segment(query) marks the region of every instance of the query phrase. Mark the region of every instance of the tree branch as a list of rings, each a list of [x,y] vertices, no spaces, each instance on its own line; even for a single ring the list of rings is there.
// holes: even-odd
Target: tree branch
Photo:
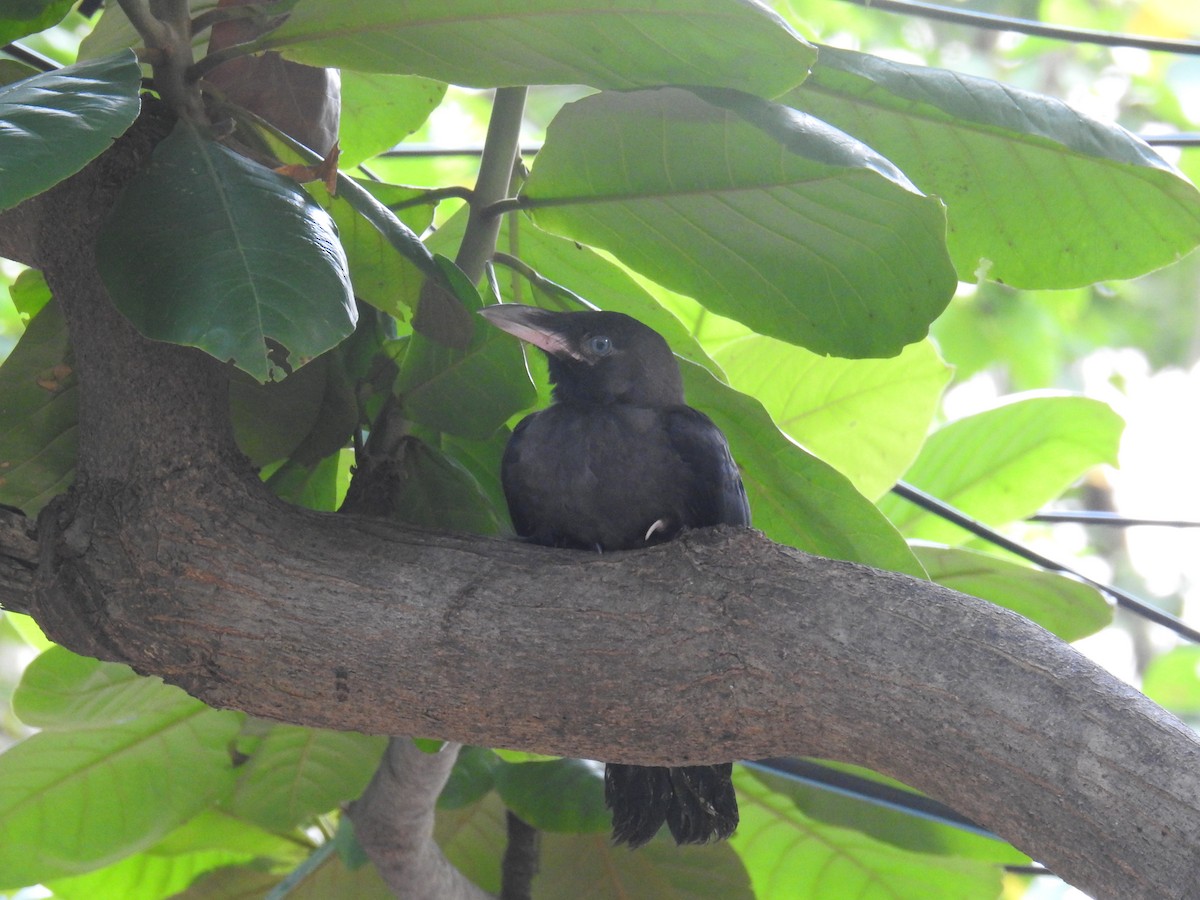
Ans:
[[[393,738],[370,784],[360,800],[351,805],[350,812],[359,841],[391,890],[407,900],[483,900],[492,896],[464,877],[444,856],[433,838],[436,801],[455,763],[460,745],[448,744],[437,754],[422,753],[408,738]]]
[[[80,452],[76,488],[46,509],[38,522],[40,557],[30,609],[50,636],[73,649],[159,675],[210,703],[296,723],[385,734],[411,734],[637,764],[695,764],[790,753],[854,761],[897,777],[997,832],[1083,890],[1106,897],[1180,897],[1200,881],[1200,740],[1180,722],[1043,630],[1013,613],[919,580],[800,553],[747,530],[699,531],[646,551],[601,556],[408,528],[389,522],[294,509],[269,496],[234,448],[225,412],[226,369],[198,352],[144,341],[112,308],[96,276],[92,251],[95,223],[116,192],[112,182],[139,160],[135,137],[47,197],[50,215],[37,250],[72,333],[80,382]]]

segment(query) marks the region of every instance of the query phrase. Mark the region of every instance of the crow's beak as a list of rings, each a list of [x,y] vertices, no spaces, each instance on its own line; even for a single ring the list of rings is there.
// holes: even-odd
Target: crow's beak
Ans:
[[[536,307],[519,304],[499,304],[480,309],[479,313],[493,325],[535,346],[552,356],[582,359],[572,346],[563,328],[567,314],[553,312]]]

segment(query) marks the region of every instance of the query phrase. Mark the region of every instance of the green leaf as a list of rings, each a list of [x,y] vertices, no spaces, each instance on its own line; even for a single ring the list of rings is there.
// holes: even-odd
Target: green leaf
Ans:
[[[501,886],[500,866],[507,842],[506,810],[497,793],[489,792],[477,803],[451,810],[437,810],[434,835],[436,842],[451,864],[483,890],[498,894]]]
[[[338,137],[340,150],[339,164],[344,171],[394,146],[420,127],[443,99],[447,87],[444,83],[414,76],[359,73],[347,69],[341,72],[341,120]]]
[[[540,900],[555,900],[559,898],[643,900],[751,900],[755,897],[746,866],[729,844],[723,842],[705,846],[678,846],[664,834],[634,852],[614,846],[606,833],[569,835],[565,834],[545,834],[542,839],[539,873],[535,881],[534,896]],[[793,893],[792,898],[807,896]]]
[[[34,515],[52,498],[63,491],[73,481],[77,442],[77,386],[65,323],[55,303],[49,303],[32,319],[12,352],[0,368],[0,502],[23,509],[29,515]]]
[[[1172,262],[1200,243],[1200,193],[1147,145],[1118,126],[1094,120],[1058,100],[958,72],[916,66],[824,46],[811,78],[785,101],[828,121],[885,154],[924,190],[947,202],[951,254],[961,280],[976,280],[975,273],[1018,287],[1062,288],[1139,275]]]
[[[542,834],[540,844],[540,864],[533,895],[536,900],[556,900],[569,897],[584,900],[619,897],[629,900],[749,900],[752,896],[745,868],[727,844],[676,847],[670,839],[662,836],[634,853],[612,845],[606,831],[592,834]],[[492,793],[476,804],[456,810],[439,810],[435,834],[437,842],[451,863],[485,891],[500,892],[500,863],[506,842],[505,809],[498,795]]]
[[[500,516],[469,472],[451,458],[416,437],[408,436],[401,442],[395,462],[394,473],[397,483],[392,496],[395,500],[395,518],[408,523],[436,529],[495,535],[503,533]]]
[[[0,46],[47,29],[59,23],[69,12],[77,0],[6,0],[0,19]]]
[[[112,724],[71,731],[42,731],[7,749],[0,759],[0,887],[18,887],[94,870],[147,847],[232,788],[234,772],[228,746],[237,733],[243,716],[237,712],[213,710],[181,693],[173,709],[126,717]]]
[[[738,462],[750,501],[753,524],[773,540],[816,554],[924,577],[924,572],[905,542],[870,501],[857,492],[843,475],[790,441],[776,427],[759,402],[722,384],[697,365],[681,362],[688,403],[708,414],[729,439],[734,459]]]
[[[904,480],[975,518],[994,526],[1026,517],[1057,496],[1092,466],[1104,463],[1115,465],[1123,421],[1105,402],[1072,396],[1029,396],[1015,399],[996,408],[952,422],[932,434]],[[907,537],[950,544],[963,542],[968,533],[892,494],[880,499],[879,507]]]
[[[439,810],[453,810],[462,808],[478,801],[495,787],[495,772],[501,765],[499,757],[491,750],[479,747],[467,746],[461,749],[454,768],[438,798],[437,805]]]
[[[347,448],[336,454],[324,458],[312,464],[303,464],[291,458],[272,473],[267,480],[267,485],[276,496],[290,503],[310,509],[325,511],[336,511],[340,506],[347,492],[354,459],[354,450]]]
[[[101,59],[76,64],[0,87],[0,152],[4,176],[0,181],[0,209],[5,209],[43,191],[80,170],[103,151],[132,124],[140,108],[141,69],[132,51],[126,50]]]
[[[837,791],[773,773],[752,764],[734,769],[739,786],[750,775],[771,792],[790,798],[803,818],[796,821],[797,828],[805,828],[811,820],[850,830],[906,851],[979,860],[1005,865],[1029,864],[1029,857],[998,838],[915,815],[904,809],[881,805],[870,800],[845,795]],[[824,766],[884,785],[918,793],[902,783],[862,767],[825,760],[816,760]]]
[[[15,309],[24,317],[33,318],[51,301],[51,294],[42,271],[34,269],[24,269],[8,289]]]
[[[574,759],[561,759],[552,761],[517,763],[502,763],[493,771],[495,787],[506,806],[525,822],[541,831],[563,833],[607,832],[610,826],[610,817],[604,801],[603,773],[597,765]]]
[[[734,388],[758,399],[783,431],[848,477],[858,490],[869,498],[876,498],[888,490],[907,469],[920,450],[951,372],[929,340],[907,346],[898,357],[881,360],[850,360],[822,356],[768,337],[751,334],[723,345],[714,355]]]
[[[394,185],[353,180],[358,189],[375,201],[368,207],[364,200],[351,203],[349,191],[340,191],[336,198],[330,198],[321,187],[314,185],[309,188],[332,214],[347,255],[355,296],[401,320],[408,319],[416,308],[425,276],[433,273],[430,268],[423,271],[411,258],[412,241],[420,242],[415,233],[428,227],[433,219],[435,205],[401,206],[426,192],[420,189]],[[395,217],[408,231],[399,244],[379,229],[381,214],[377,207],[392,211]],[[384,226],[386,230],[393,227],[390,220]],[[363,213],[364,209],[373,215],[370,219]]]
[[[749,871],[756,898],[837,897],[919,897],[923,900],[991,900],[1001,895],[1001,868],[991,862],[907,851],[856,831],[813,820],[801,813],[787,794],[773,791],[757,778],[740,771],[735,776],[741,814],[740,825],[730,841]]]
[[[78,655],[61,646],[52,646],[33,660],[26,669],[13,697],[14,712],[27,725],[48,731],[70,731],[76,729],[117,725],[135,716],[169,713],[194,702],[179,688],[164,684],[160,678],[137,675],[130,667]]]
[[[1200,717],[1200,646],[1181,646],[1151,660],[1142,676],[1142,691],[1151,699],[1177,715],[1191,717]]]
[[[164,897],[175,897],[200,876],[212,870],[248,861],[253,858],[250,853],[228,850],[212,850],[198,853],[162,856],[148,852],[136,854],[91,873],[51,881],[47,886],[52,890],[55,900],[94,900],[98,898],[120,898],[124,900],[159,900]]]
[[[387,743],[387,738],[277,724],[268,733],[239,772],[237,786],[225,808],[233,815],[272,830],[283,831],[302,824],[312,816],[334,809],[339,803],[358,797],[369,782]]]
[[[357,318],[346,263],[332,220],[297,184],[203,137],[182,121],[155,150],[150,167],[127,187],[100,233],[96,252],[101,275],[117,306],[146,337],[200,348],[221,360],[229,360],[261,382],[300,367],[350,334]],[[272,342],[283,350],[272,355]]]
[[[734,87],[775,97],[802,81],[817,52],[774,12],[759,4],[737,0],[527,0],[519,4],[497,4],[491,0],[416,0],[402,4],[381,0],[333,4],[312,0],[299,0],[284,23],[261,42],[263,48],[280,50],[286,57],[306,64],[378,72],[410,73],[471,87],[495,87],[524,84],[585,84],[603,88],[624,89],[663,84],[690,84]]]
[[[1066,641],[1073,641],[1093,634],[1112,623],[1114,609],[1096,589],[1056,573],[1039,570],[985,553],[963,549],[917,545],[912,548],[933,581],[960,592],[972,595],[1012,610],[1032,620]]]
[[[480,317],[474,317],[472,342],[466,351],[448,347],[417,332],[408,339],[395,389],[407,418],[439,431],[475,440],[486,440],[513,415],[531,405],[535,395],[525,371],[519,344]]]
[[[701,96],[678,89],[592,95],[564,107],[553,121],[520,197],[540,227],[607,250],[637,271],[757,331],[825,353],[847,356],[890,356],[922,337],[952,296],[957,281],[945,249],[945,213],[938,199],[921,195],[892,164],[852,138],[811,117],[742,93],[706,91]]]

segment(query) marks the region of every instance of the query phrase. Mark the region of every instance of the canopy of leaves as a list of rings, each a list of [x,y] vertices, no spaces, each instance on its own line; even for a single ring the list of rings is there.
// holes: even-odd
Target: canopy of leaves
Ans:
[[[399,412],[397,518],[424,526],[502,535],[507,527],[497,471],[510,424],[548,399],[544,363],[472,315],[483,301],[453,263],[470,216],[438,205],[463,195],[464,164],[380,156],[395,144],[485,131],[486,98],[459,89],[533,85],[523,129],[544,143],[505,201],[490,292],[499,300],[626,311],[660,331],[682,361],[689,402],[709,413],[729,436],[760,529],[807,551],[921,575],[1013,609],[1072,641],[1106,625],[1112,610],[1092,588],[960,545],[967,534],[885,492],[900,477],[992,524],[1011,523],[1053,500],[1093,466],[1115,463],[1122,422],[1103,402],[1078,396],[1023,395],[931,430],[953,361],[963,377],[1004,360],[1011,384],[1045,388],[1081,345],[1154,333],[1162,360],[1181,360],[1193,330],[1124,288],[1024,296],[989,283],[945,310],[959,280],[1053,289],[1136,275],[1170,263],[1200,243],[1200,196],[1182,174],[1127,131],[1052,98],[983,77],[807,42],[800,31],[909,49],[915,30],[845,4],[803,4],[808,30],[752,0],[545,0],[511,5],[478,0],[300,0],[248,49],[276,50],[294,62],[343,68],[342,161],[366,170],[307,190],[238,151],[249,144],[316,162],[242,110],[233,136],[181,123],[108,220],[100,237],[102,271],[116,305],[149,337],[197,347],[249,373],[233,380],[231,418],[240,443],[276,494],[289,501],[332,511],[344,495],[356,449],[384,406]],[[47,883],[58,897],[264,894],[309,853],[314,825],[363,788],[380,754],[380,739],[284,726],[208,709],[162,682],[53,648],[36,658],[12,698],[16,717],[36,732],[0,754],[0,889]],[[999,865],[1024,859],[1001,842],[739,771],[742,827],[729,845],[677,850],[661,839],[633,855],[609,846],[597,769],[579,760],[525,760],[474,747],[463,753],[440,804],[438,839],[450,860],[485,889],[498,890],[506,805],[545,831],[536,897],[999,896]],[[150,43],[111,2],[85,41],[79,64],[0,87],[0,210],[42,193],[100,155],[136,118],[143,71],[131,49]],[[0,347],[16,346],[0,368],[0,501],[34,514],[73,480],[77,393],[67,330],[38,273],[26,273],[0,301]],[[1180,714],[1197,717],[1195,648],[1182,648],[1146,668],[1145,691]],[[353,848],[310,871],[298,889],[312,896],[384,896],[372,869],[352,867]],[[70,4],[47,0],[0,12],[0,38],[26,36],[58,22]],[[961,34],[945,28],[922,51],[944,65]],[[1177,98],[1156,98],[1155,121],[1181,120]],[[1005,65],[1028,66],[1046,45],[1030,43]],[[209,35],[198,28],[190,45],[202,57]],[[1162,293],[1195,296],[1189,281]]]

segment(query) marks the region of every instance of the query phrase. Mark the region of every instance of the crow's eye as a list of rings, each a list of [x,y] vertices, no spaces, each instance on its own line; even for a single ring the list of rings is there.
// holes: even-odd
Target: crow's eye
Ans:
[[[613,348],[611,340],[608,337],[601,335],[590,336],[586,341],[586,346],[588,350],[597,356],[605,356],[611,353]]]

